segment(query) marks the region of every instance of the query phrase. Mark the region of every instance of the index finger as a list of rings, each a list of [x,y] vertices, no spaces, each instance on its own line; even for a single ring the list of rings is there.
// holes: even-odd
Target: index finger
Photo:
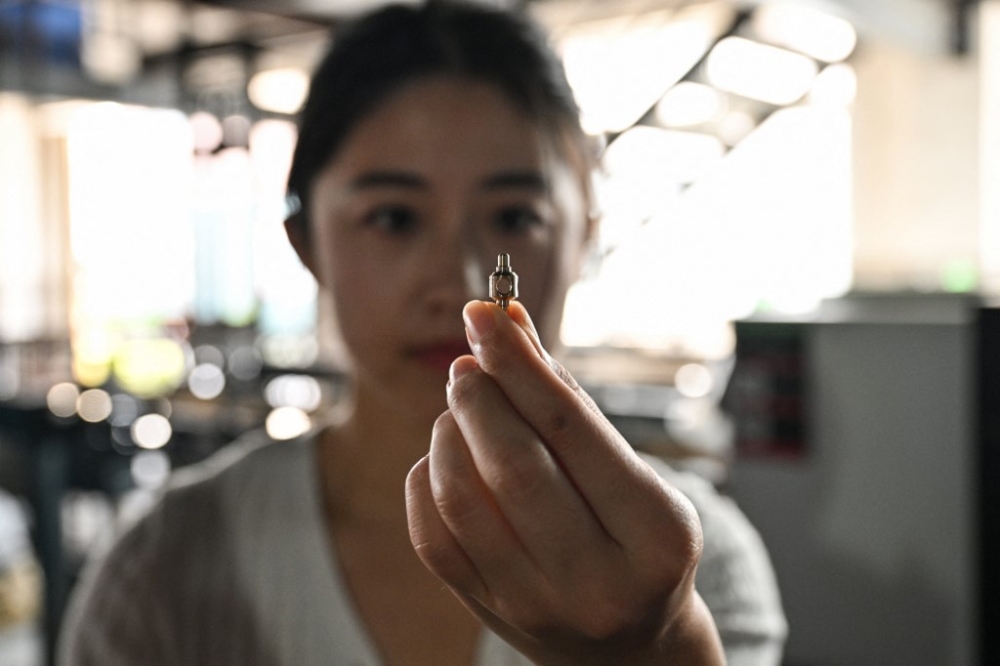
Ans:
[[[676,536],[677,523],[665,519],[664,502],[673,509],[666,513],[686,522],[691,520],[693,512],[686,498],[660,479],[659,475],[633,452],[630,446],[604,417],[570,376],[551,360],[538,341],[526,310],[516,302],[509,305],[510,316],[494,304],[475,301],[467,304],[464,313],[472,350],[480,366],[500,387],[518,413],[533,427],[551,451],[607,531],[621,544],[654,534]]]
[[[598,417],[600,421],[606,422],[599,409],[574,379],[543,347],[529,315],[524,307],[516,301],[510,304],[506,312],[487,302],[473,301],[468,303],[463,311],[471,348],[481,368],[499,382],[505,393],[518,405],[516,390],[520,395],[533,392],[531,384],[540,382],[544,386],[543,395],[554,390],[570,403],[579,403]]]

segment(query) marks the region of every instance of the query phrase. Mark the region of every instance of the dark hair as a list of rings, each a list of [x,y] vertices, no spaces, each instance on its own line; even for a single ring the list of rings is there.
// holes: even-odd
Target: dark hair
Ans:
[[[309,96],[299,118],[299,134],[288,183],[289,199],[297,204],[302,220],[308,210],[309,190],[316,176],[332,159],[351,130],[367,113],[407,83],[428,75],[453,74],[496,85],[531,118],[564,142],[568,158],[587,169],[593,161],[579,121],[579,112],[558,57],[552,52],[541,29],[521,14],[450,0],[430,0],[421,6],[393,5],[375,11],[337,29],[332,47],[313,75]]]

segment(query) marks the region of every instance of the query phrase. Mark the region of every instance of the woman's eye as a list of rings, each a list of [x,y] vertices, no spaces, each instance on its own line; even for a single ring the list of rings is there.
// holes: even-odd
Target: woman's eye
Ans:
[[[366,225],[390,234],[405,234],[413,230],[416,225],[416,214],[410,209],[403,206],[383,206],[374,210],[366,216],[365,221]]]
[[[495,219],[495,223],[499,231],[506,233],[522,233],[536,226],[542,225],[543,221],[540,215],[532,209],[527,207],[509,207],[500,210],[497,214]]]

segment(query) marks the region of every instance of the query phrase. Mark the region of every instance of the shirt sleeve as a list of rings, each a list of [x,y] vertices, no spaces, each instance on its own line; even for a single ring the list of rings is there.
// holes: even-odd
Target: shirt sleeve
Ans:
[[[696,588],[711,612],[721,637],[729,666],[776,666],[780,664],[787,632],[787,625],[773,568],[765,546],[757,531],[731,498],[720,495],[709,482],[693,474],[675,471],[661,460],[643,456],[659,473],[688,497],[699,514],[704,537],[704,546],[696,577]]]
[[[129,666],[169,664],[173,659],[166,615],[159,586],[160,577],[155,575],[157,544],[160,518],[155,510],[122,535],[107,552],[94,556],[84,569],[67,610],[57,648],[57,665],[62,666]]]
[[[149,512],[124,531],[105,554],[92,557],[74,590],[57,645],[58,666],[169,666],[203,664],[215,666],[245,666],[275,663],[268,640],[250,603],[234,550],[240,544],[251,548],[259,517],[248,498],[261,495],[260,476],[248,475],[245,463],[250,453],[267,444],[252,438],[241,445],[233,444],[201,464],[177,471],[167,490]],[[272,475],[279,472],[259,464],[251,470]],[[234,530],[241,530],[242,540],[234,536]]]

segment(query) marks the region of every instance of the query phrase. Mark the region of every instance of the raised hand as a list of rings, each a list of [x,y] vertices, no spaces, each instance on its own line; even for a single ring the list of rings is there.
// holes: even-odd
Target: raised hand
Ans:
[[[543,349],[525,308],[515,301],[505,313],[495,305],[476,301],[467,304],[464,314],[473,354],[454,361],[448,388],[449,409],[435,423],[429,455],[414,467],[407,480],[407,506],[412,544],[423,562],[491,629],[539,664],[724,663],[713,620],[692,585],[702,545],[701,527],[691,503],[641,460],[569,375]]]

